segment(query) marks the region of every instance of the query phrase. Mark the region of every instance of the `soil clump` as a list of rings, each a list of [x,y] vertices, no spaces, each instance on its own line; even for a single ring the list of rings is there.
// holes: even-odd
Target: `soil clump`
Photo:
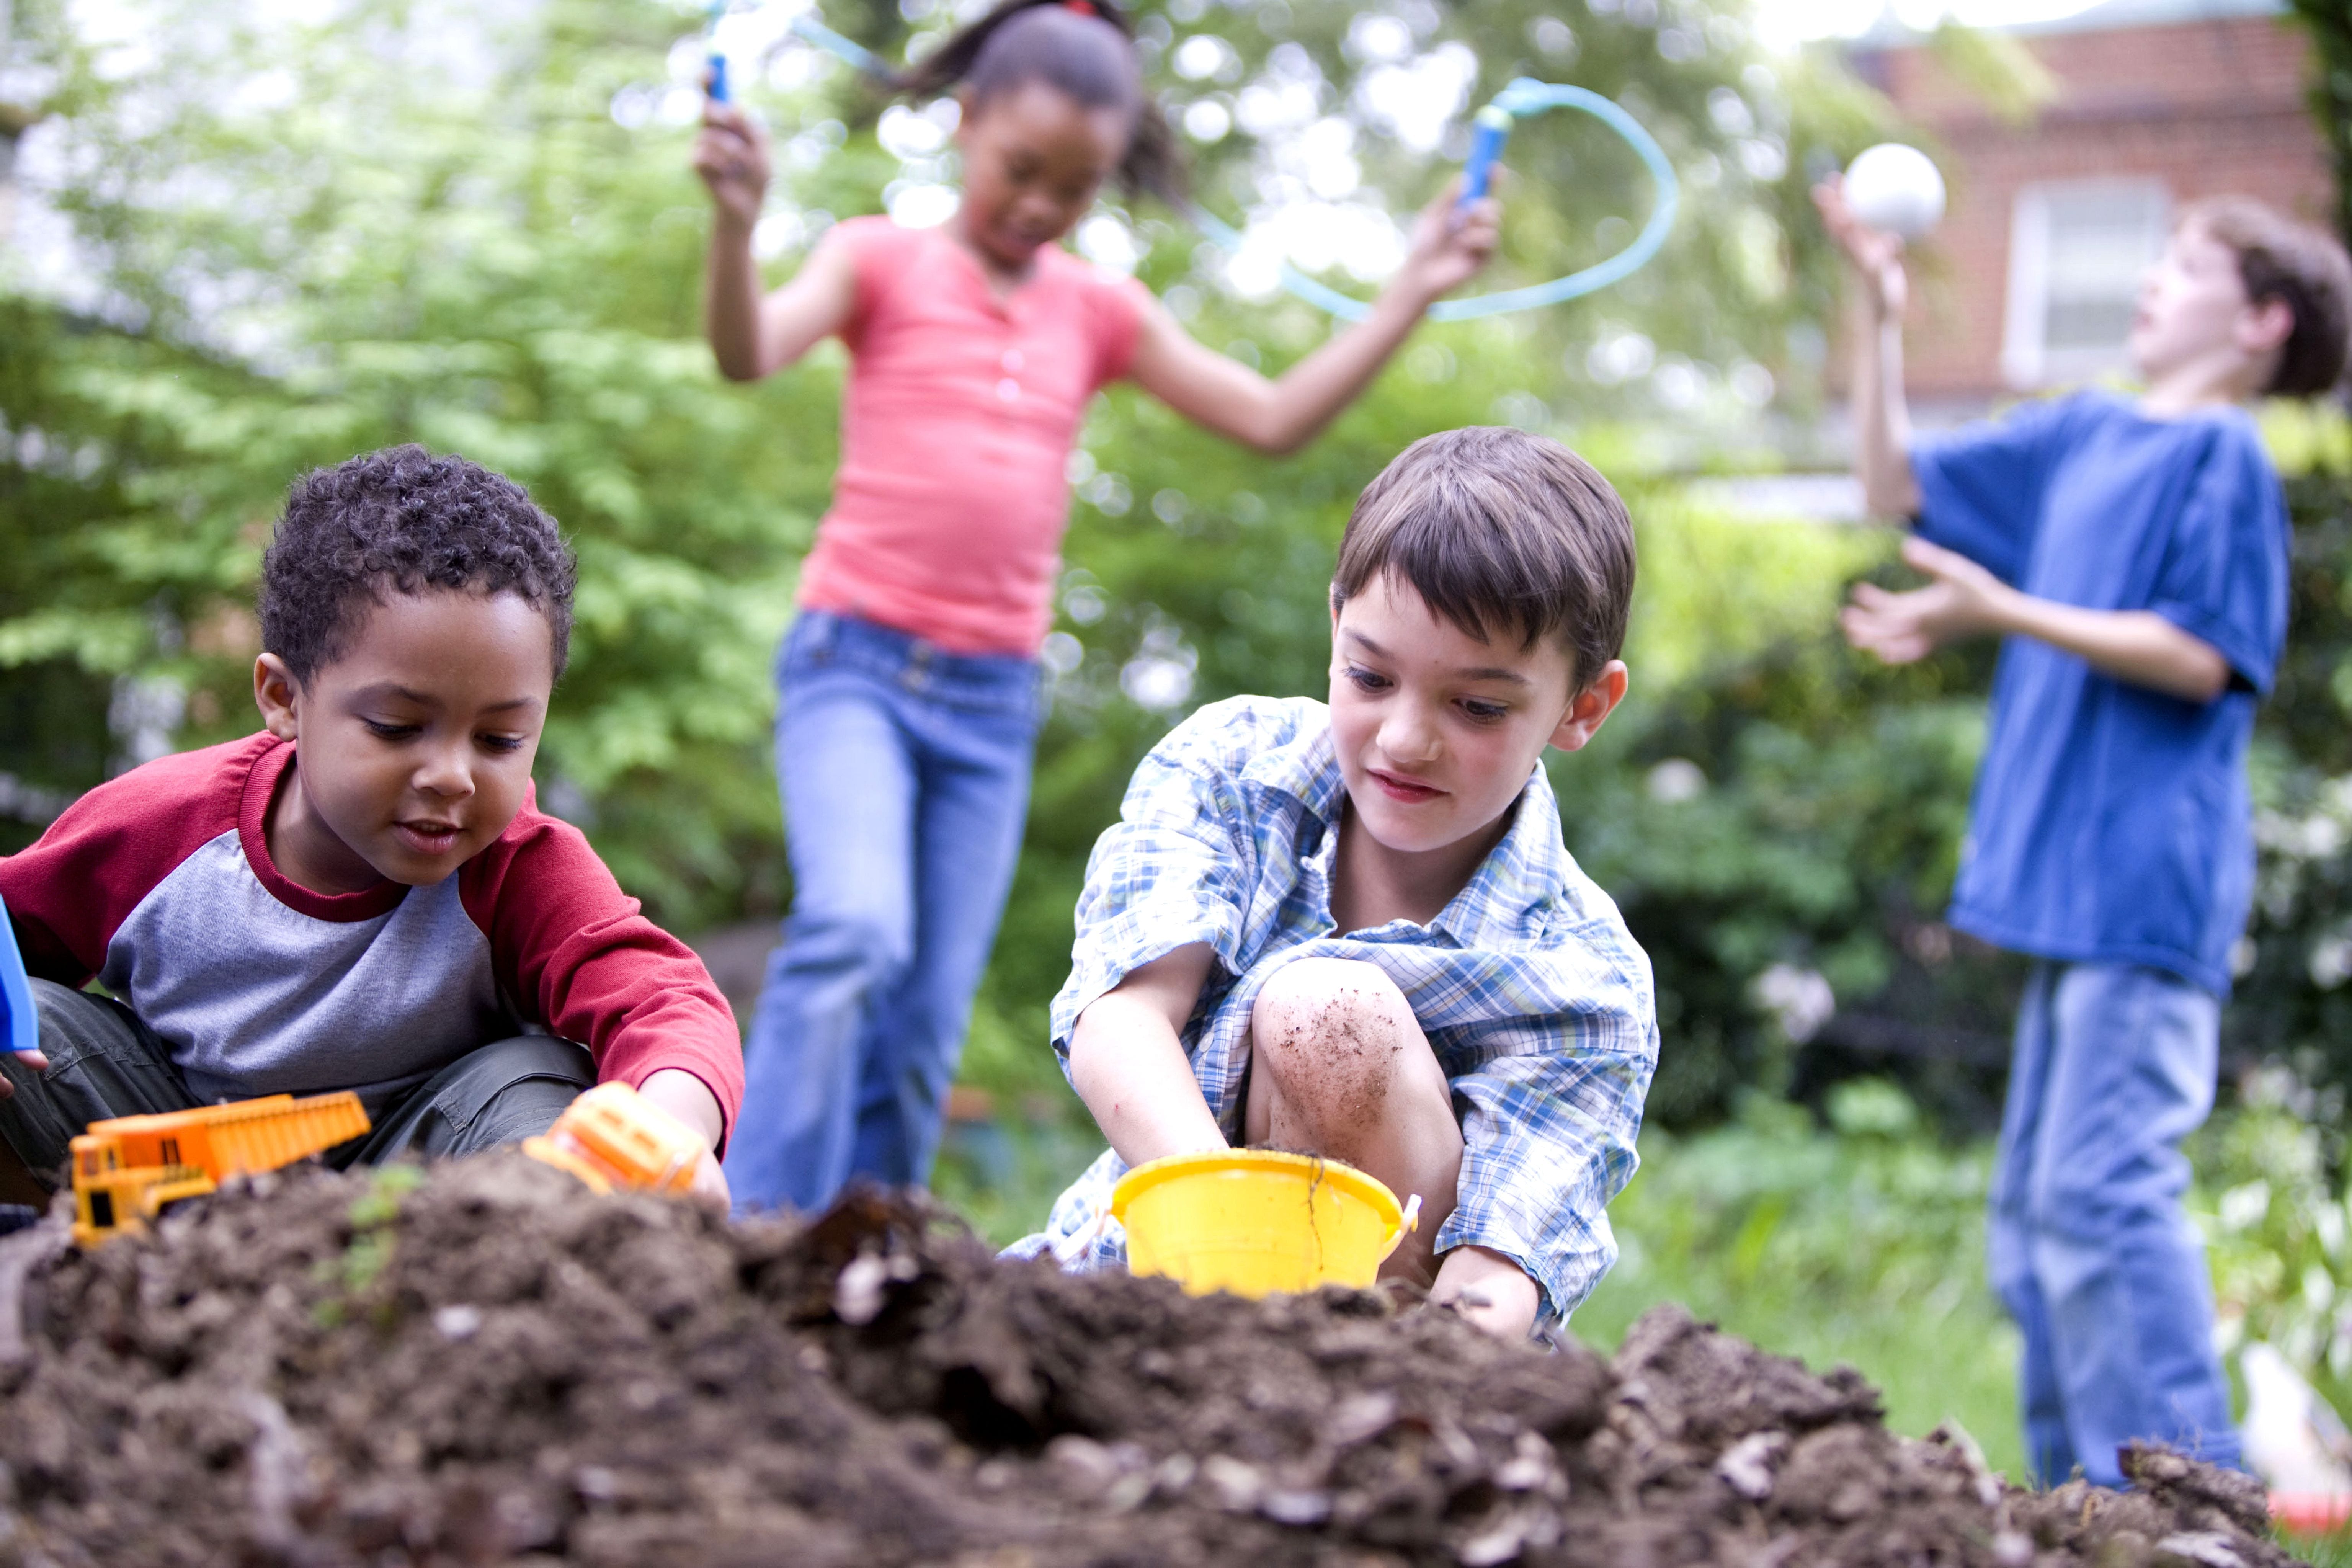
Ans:
[[[419,1171],[289,1171],[173,1211],[151,1237],[69,1253],[53,1219],[0,1244],[0,1565],[1332,1565],[1969,1564],[1969,1568],[2277,1568],[2257,1482],[2151,1451],[2131,1457],[2139,1490],[2020,1492],[1988,1474],[1964,1435],[1906,1440],[1884,1427],[1877,1394],[1848,1369],[1819,1376],[1664,1308],[1642,1320],[1613,1359],[1505,1344],[1394,1295],[1339,1290],[1261,1302],[1186,1297],[1164,1280],[1064,1277],[1047,1264],[1001,1264],[942,1213],[909,1198],[856,1194],[814,1222],[740,1225],[653,1197],[604,1198],[518,1155]]]

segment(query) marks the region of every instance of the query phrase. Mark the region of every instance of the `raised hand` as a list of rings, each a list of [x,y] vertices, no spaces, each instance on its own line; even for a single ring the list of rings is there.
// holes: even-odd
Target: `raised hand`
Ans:
[[[1854,216],[1844,196],[1843,174],[1832,174],[1813,187],[1812,197],[1825,226],[1862,281],[1874,320],[1900,319],[1907,301],[1907,279],[1902,261],[1904,240],[1890,231],[1870,227]]]
[[[1841,611],[1841,625],[1851,645],[1892,664],[1912,663],[1950,642],[2006,628],[2003,604],[2015,593],[1983,567],[1966,557],[1915,537],[1906,541],[1903,551],[1905,562],[1933,579],[1927,586],[1906,592],[1892,592],[1866,583],[1856,584],[1850,603]]]
[[[692,166],[709,189],[722,216],[747,229],[758,220],[771,173],[767,135],[735,105],[706,100],[703,115],[703,128],[696,139],[691,156]]]
[[[1491,258],[1498,242],[1501,205],[1489,196],[1464,205],[1460,203],[1460,180],[1458,176],[1419,214],[1414,225],[1411,247],[1398,279],[1428,301],[1441,298],[1474,277]]]

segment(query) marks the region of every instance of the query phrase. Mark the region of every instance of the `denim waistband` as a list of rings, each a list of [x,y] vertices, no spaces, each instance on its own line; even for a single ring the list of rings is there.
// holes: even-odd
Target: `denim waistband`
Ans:
[[[913,635],[858,618],[806,608],[799,613],[784,641],[782,663],[851,669],[895,682],[920,695],[956,705],[997,710],[1013,710],[1036,703],[1041,689],[1042,667],[1036,659],[1012,655],[956,653]]]

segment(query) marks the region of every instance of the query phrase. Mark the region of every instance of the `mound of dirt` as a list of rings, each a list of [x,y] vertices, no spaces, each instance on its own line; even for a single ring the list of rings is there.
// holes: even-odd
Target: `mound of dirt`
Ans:
[[[266,1564],[954,1565],[1032,1568],[1073,1564],[1928,1564],[2266,1568],[2289,1561],[2266,1541],[2257,1483],[2156,1453],[2134,1456],[2139,1492],[2016,1492],[1987,1474],[1964,1436],[1906,1440],[1883,1427],[1876,1394],[1849,1370],[1821,1377],[1664,1309],[1639,1323],[1614,1360],[1504,1344],[1391,1295],[1339,1291],[1261,1302],[1186,1298],[1166,1282],[1000,1264],[940,1215],[909,1200],[858,1195],[810,1225],[743,1225],[654,1198],[595,1198],[568,1177],[516,1156],[417,1172],[289,1173],[173,1212],[152,1237],[66,1253],[53,1221],[0,1244],[0,1565]]]

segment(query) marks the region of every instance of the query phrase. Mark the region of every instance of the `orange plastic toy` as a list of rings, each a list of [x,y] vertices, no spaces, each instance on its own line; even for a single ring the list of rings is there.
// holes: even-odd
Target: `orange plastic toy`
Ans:
[[[525,1139],[522,1148],[531,1157],[572,1173],[599,1194],[620,1189],[683,1193],[688,1189],[706,1144],[695,1131],[622,1082],[604,1082],[582,1094],[568,1106],[545,1136]]]
[[[274,1170],[365,1133],[372,1125],[355,1093],[343,1091],[299,1100],[282,1094],[217,1106],[97,1121],[71,1142],[71,1163],[76,1214],[71,1235],[76,1245],[87,1249],[114,1237],[141,1231],[170,1203],[210,1193],[230,1176]]]

